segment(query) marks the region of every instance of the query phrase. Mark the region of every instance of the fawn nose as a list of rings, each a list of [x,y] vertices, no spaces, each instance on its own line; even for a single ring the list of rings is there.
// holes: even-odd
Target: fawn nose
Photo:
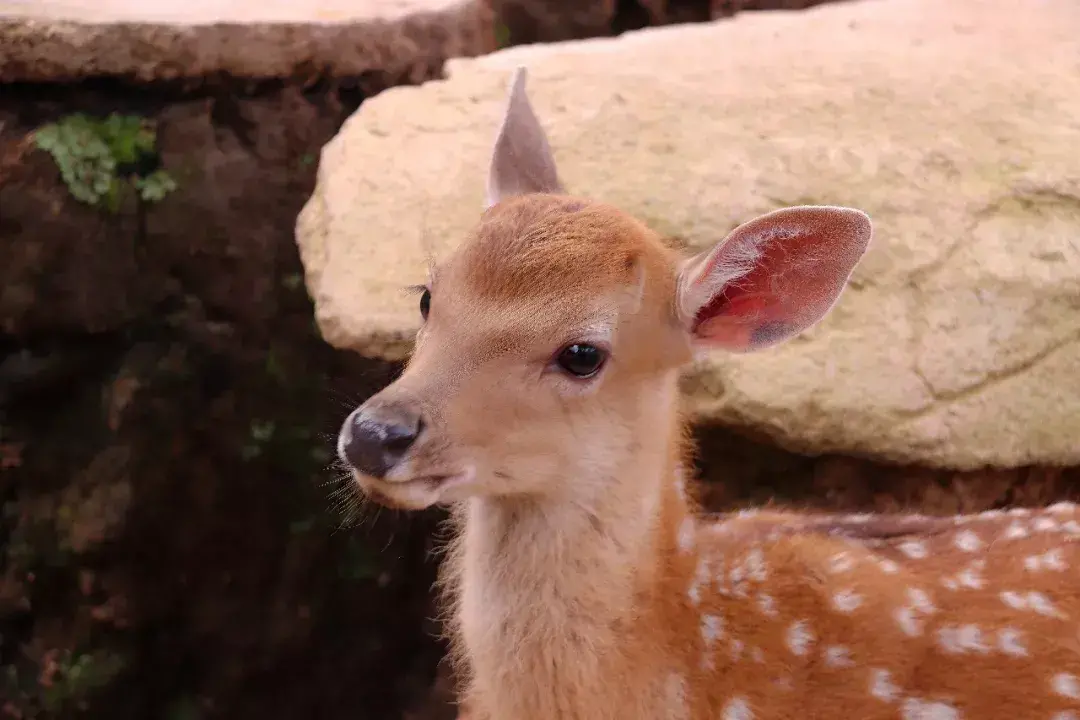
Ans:
[[[359,408],[346,419],[339,434],[338,447],[340,457],[359,472],[381,479],[398,464],[420,434],[423,424],[419,415],[405,411],[384,409],[380,412]]]

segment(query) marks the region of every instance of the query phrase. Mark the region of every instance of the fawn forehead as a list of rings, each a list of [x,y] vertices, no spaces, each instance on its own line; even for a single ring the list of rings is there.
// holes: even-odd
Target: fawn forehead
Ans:
[[[489,209],[468,241],[436,271],[439,287],[486,303],[545,304],[556,298],[561,305],[572,307],[577,300],[582,304],[633,285],[639,277],[639,268],[644,264],[647,276],[655,278],[665,273],[647,270],[671,269],[670,261],[650,232],[633,218],[612,207],[588,200],[558,195],[531,195],[512,198]]]

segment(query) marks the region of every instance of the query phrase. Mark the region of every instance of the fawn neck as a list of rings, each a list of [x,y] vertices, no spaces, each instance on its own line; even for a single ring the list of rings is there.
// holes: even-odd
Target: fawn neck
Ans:
[[[657,652],[666,644],[663,628],[670,615],[657,605],[671,595],[664,592],[666,565],[660,559],[675,546],[675,529],[687,512],[685,499],[675,488],[683,442],[674,372],[634,403],[641,411],[631,422],[625,452],[598,464],[592,457],[589,471],[604,474],[587,485],[603,491],[569,498],[475,498],[464,508],[457,569],[459,641],[475,676],[473,690],[494,717],[578,717],[585,707],[598,709],[587,717],[606,717],[617,701],[607,695],[622,692],[628,682],[642,686],[645,656],[655,665]],[[567,451],[567,472],[580,472],[584,451]]]

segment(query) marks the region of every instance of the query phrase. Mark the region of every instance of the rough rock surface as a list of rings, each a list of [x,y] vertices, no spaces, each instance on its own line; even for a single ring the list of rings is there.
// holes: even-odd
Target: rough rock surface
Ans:
[[[433,75],[447,57],[479,55],[495,47],[489,7],[479,0],[319,0],[312,2],[233,0],[224,3],[207,0],[110,0],[76,3],[65,0],[0,0],[0,81],[61,81],[84,77],[120,75],[144,80],[198,78],[223,73],[236,77],[357,76],[369,73],[387,74],[397,82],[418,82]]]
[[[685,388],[696,417],[760,432],[794,451],[846,453],[947,468],[1080,462],[1080,122],[1080,6],[1072,0],[955,0],[866,0],[789,13],[746,14],[715,24],[646,30],[621,37],[554,46],[526,46],[448,65],[449,80],[388,91],[364,104],[323,151],[317,189],[298,219],[298,239],[321,330],[330,343],[376,357],[401,358],[419,322],[414,300],[401,289],[424,279],[429,252],[439,255],[461,239],[479,215],[486,162],[513,65],[530,67],[530,90],[570,190],[612,202],[696,249],[716,241],[739,222],[780,206],[804,203],[846,204],[866,209],[875,220],[875,242],[827,321],[785,346],[751,356],[714,356],[687,373]]]
[[[835,2],[839,0],[572,0],[488,0],[507,40],[515,45],[542,42],[553,42],[610,35],[651,26],[691,22],[703,22],[733,15],[744,10],[802,9],[826,2]]]

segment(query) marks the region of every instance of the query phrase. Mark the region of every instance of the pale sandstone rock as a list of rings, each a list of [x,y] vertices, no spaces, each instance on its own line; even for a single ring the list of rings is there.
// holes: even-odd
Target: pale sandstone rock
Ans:
[[[298,239],[320,327],[328,342],[372,356],[402,358],[420,321],[415,300],[400,288],[425,280],[428,252],[438,255],[459,241],[479,217],[487,158],[513,66],[528,65],[530,95],[551,138],[563,179],[571,191],[609,201],[699,249],[717,240],[738,223],[780,206],[804,203],[844,204],[866,209],[875,221],[875,240],[837,306],[823,323],[783,347],[749,356],[715,355],[686,373],[685,391],[696,418],[764,432],[785,447],[804,452],[843,452],[949,468],[1080,462],[1080,4],[1072,0],[865,0],[794,13],[742,14],[732,21],[662,29],[558,46],[525,46],[448,66],[449,80],[387,91],[362,106],[323,152],[318,187],[298,220]]]
[[[106,75],[132,76],[141,80],[196,78],[221,73],[247,78],[330,75],[343,77],[382,72],[398,81],[420,81],[433,76],[447,57],[476,55],[493,50],[494,36],[490,10],[483,0],[146,0],[0,0],[0,81],[54,81]]]

